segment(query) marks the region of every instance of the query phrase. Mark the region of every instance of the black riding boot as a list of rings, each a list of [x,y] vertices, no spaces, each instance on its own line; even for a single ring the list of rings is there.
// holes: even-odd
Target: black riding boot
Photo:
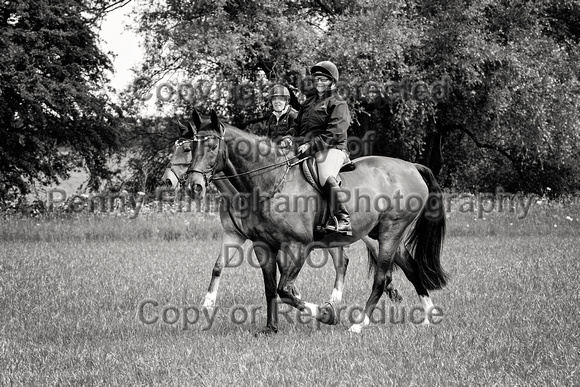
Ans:
[[[338,201],[337,195],[340,190],[340,185],[336,178],[332,176],[327,179],[327,180],[323,188],[324,193],[329,203],[331,215],[324,229],[330,232],[338,232],[350,236],[352,235],[352,229],[349,214],[344,204]]]

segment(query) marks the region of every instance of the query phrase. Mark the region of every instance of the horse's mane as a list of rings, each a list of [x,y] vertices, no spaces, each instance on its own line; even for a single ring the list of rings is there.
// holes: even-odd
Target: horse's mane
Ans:
[[[264,144],[268,146],[272,151],[266,156],[261,152],[259,156],[262,161],[276,162],[281,161],[293,156],[294,154],[291,150],[285,158],[279,151],[279,147],[273,140],[266,136],[262,136],[254,134],[238,128],[230,124],[222,123],[225,130],[227,137],[227,132],[230,131],[234,134],[234,137],[240,141],[244,141],[250,144]]]
[[[265,136],[260,136],[244,130],[227,123],[222,123],[222,124],[226,130],[226,131],[230,130],[235,133],[236,133],[236,137],[251,141],[262,140],[266,141],[270,139],[269,138]]]

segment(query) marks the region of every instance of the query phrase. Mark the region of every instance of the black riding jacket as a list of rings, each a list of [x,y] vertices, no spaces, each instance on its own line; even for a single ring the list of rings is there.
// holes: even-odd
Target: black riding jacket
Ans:
[[[347,131],[351,123],[351,119],[348,107],[346,101],[340,96],[336,90],[330,90],[325,92],[323,96],[319,98],[318,94],[307,99],[302,106],[298,114],[294,128],[294,135],[303,138],[300,142],[305,143],[311,143],[314,152],[329,148],[336,148],[342,150],[347,150]]]
[[[273,113],[269,118],[267,124],[267,136],[272,139],[278,139],[285,136],[292,136],[293,134],[292,129],[295,124],[295,120],[298,114],[296,110],[290,107],[287,111],[282,114],[279,118]]]

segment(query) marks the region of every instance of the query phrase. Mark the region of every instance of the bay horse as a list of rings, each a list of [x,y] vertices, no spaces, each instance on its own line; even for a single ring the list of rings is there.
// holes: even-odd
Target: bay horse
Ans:
[[[214,309],[223,268],[230,262],[235,262],[240,251],[236,246],[241,246],[247,240],[243,232],[237,225],[240,214],[233,209],[231,205],[227,204],[219,206],[220,219],[224,232],[219,253],[212,270],[212,274],[208,289],[202,304],[203,308]],[[165,186],[169,186],[177,192],[181,189],[192,160],[192,154],[194,150],[192,146],[195,141],[195,130],[188,121],[185,126],[180,123],[180,137],[175,142],[173,146],[169,164],[161,179]],[[331,257],[336,273],[332,292],[328,301],[331,304],[341,303],[345,277],[349,259],[342,246],[338,246],[326,249]],[[225,200],[230,203],[239,193],[227,179],[219,178],[213,181]],[[397,289],[390,284],[384,291],[393,302],[399,303],[402,299]],[[369,249],[369,254],[374,254],[373,249]],[[299,296],[298,290],[295,295]]]
[[[306,311],[323,323],[336,324],[337,316],[334,304],[317,305],[303,300],[298,296],[294,283],[313,246],[345,246],[372,236],[377,242],[367,244],[375,254],[369,255],[374,271],[372,290],[364,308],[363,318],[348,329],[356,334],[370,324],[370,317],[383,292],[391,282],[394,262],[398,265],[413,285],[422,303],[426,315],[434,307],[428,292],[446,287],[447,275],[439,262],[445,234],[445,216],[441,189],[429,168],[394,158],[375,156],[366,156],[354,160],[357,170],[340,174],[342,185],[342,200],[350,213],[353,231],[349,237],[335,232],[327,234],[320,240],[315,241],[315,231],[324,210],[321,206],[312,205],[311,199],[320,198],[316,190],[305,179],[300,168],[292,168],[297,157],[292,150],[287,153],[272,143],[220,121],[215,111],[211,112],[211,121],[203,123],[196,110],[191,116],[195,129],[196,145],[186,177],[185,190],[191,198],[203,199],[207,187],[221,172],[229,184],[238,192],[239,207],[247,210],[237,226],[254,244],[254,251],[262,268],[267,306],[267,320],[264,333],[278,332],[277,295],[284,302],[302,311]],[[277,284],[277,266],[280,272],[280,279]]]

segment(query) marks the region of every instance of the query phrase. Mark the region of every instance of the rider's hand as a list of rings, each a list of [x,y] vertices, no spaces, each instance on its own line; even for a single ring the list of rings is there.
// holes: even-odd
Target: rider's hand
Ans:
[[[292,139],[288,137],[284,137],[279,143],[279,146],[282,148],[288,148],[292,146]]]
[[[304,154],[308,152],[311,146],[309,143],[304,143],[306,144],[302,144],[298,149],[298,154]]]

